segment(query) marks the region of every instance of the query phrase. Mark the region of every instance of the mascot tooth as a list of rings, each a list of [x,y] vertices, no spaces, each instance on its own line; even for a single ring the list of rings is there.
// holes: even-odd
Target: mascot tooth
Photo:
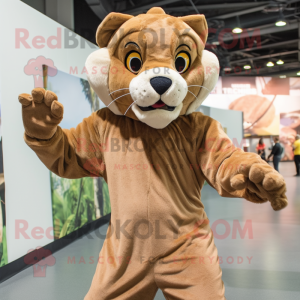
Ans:
[[[69,178],[80,178],[90,176],[102,176],[108,183],[111,202],[111,219],[104,244],[100,254],[104,263],[98,263],[92,284],[84,300],[112,300],[154,299],[157,289],[161,289],[168,300],[225,299],[217,252],[208,219],[201,201],[201,190],[206,180],[221,196],[242,198],[255,203],[270,203],[274,210],[280,210],[287,205],[286,190],[284,178],[254,153],[246,153],[234,147],[218,121],[195,111],[213,89],[218,79],[219,65],[216,56],[204,49],[208,31],[204,15],[177,17],[169,16],[160,8],[152,8],[147,13],[135,17],[118,13],[110,13],[99,26],[95,37],[100,49],[91,54],[86,61],[89,83],[107,107],[93,113],[75,128],[68,130],[58,126],[63,117],[63,107],[53,92],[38,88],[34,89],[31,94],[21,94],[18,99],[21,103],[26,142],[48,169],[62,177]],[[130,149],[119,147],[117,152],[113,147],[115,142],[133,145]],[[95,147],[82,147],[82,140]],[[106,143],[105,152],[102,145]],[[97,165],[91,166],[97,160]]]

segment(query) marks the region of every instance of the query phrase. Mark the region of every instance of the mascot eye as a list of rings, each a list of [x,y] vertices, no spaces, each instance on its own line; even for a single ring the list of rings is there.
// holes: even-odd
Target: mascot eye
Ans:
[[[128,53],[125,59],[125,64],[128,70],[129,70],[133,73],[137,74],[139,70],[140,70],[142,65],[142,61],[141,57],[139,53],[135,51],[132,51]]]
[[[177,71],[181,74],[185,72],[189,69],[190,65],[190,61],[191,61],[189,53],[184,51],[182,51],[178,53],[175,60],[175,66]]]

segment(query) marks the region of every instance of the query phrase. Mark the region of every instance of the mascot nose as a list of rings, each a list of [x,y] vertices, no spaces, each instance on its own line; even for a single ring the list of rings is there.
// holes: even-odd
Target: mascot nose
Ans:
[[[158,94],[161,95],[165,93],[169,88],[172,84],[172,80],[166,77],[160,76],[156,76],[158,77],[152,77],[154,78],[150,79],[150,83],[151,85]]]

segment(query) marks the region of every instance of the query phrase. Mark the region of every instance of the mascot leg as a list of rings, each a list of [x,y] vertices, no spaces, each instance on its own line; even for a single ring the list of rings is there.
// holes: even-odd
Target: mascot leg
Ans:
[[[89,291],[83,300],[143,300],[153,300],[158,289],[154,279],[153,264],[141,261],[140,256],[128,253],[125,251],[115,252],[116,247],[112,248],[108,240],[106,240],[99,255],[96,271]]]
[[[222,271],[219,265],[217,249],[215,247],[212,235],[206,240],[199,238],[194,239],[190,238],[183,246],[174,253],[158,262],[155,266],[154,270],[156,283],[163,292],[166,299],[171,300],[188,300],[197,300],[201,299],[210,300],[225,300],[225,291],[222,279]]]

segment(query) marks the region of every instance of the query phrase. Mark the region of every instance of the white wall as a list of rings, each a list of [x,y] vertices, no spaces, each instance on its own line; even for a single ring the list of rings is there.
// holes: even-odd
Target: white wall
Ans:
[[[243,113],[239,111],[230,110],[211,107],[205,106],[199,106],[201,107],[197,110],[200,111],[216,120],[220,122],[223,128],[226,128],[227,132],[227,134],[237,147],[242,148],[243,142]]]
[[[40,227],[43,231],[52,226],[52,214],[49,172],[23,140],[24,131],[21,113],[21,106],[18,100],[18,95],[25,92],[30,93],[34,85],[33,76],[29,76],[24,73],[24,67],[30,59],[43,55],[45,58],[52,59],[59,70],[69,73],[71,67],[78,67],[79,72],[77,76],[85,78],[85,74],[80,74],[88,55],[95,50],[90,43],[85,43],[82,48],[79,43],[85,41],[76,35],[79,45],[75,48],[65,48],[64,44],[65,28],[51,19],[18,0],[0,0],[0,32],[1,36],[0,59],[0,98],[2,109],[2,125],[6,198],[8,257],[10,262],[25,254],[30,249],[50,243],[52,239],[42,234],[40,239],[32,237],[31,230],[36,227]],[[32,39],[37,36],[41,36],[47,40],[50,36],[57,36],[57,28],[62,30],[62,47],[53,49],[46,44],[41,50],[33,47]],[[22,45],[18,49],[16,43],[16,32],[17,28],[26,29],[29,35],[27,42],[30,48],[26,48]],[[28,224],[28,240],[22,236],[18,240],[15,235],[16,231],[15,224],[17,220],[25,220]]]

